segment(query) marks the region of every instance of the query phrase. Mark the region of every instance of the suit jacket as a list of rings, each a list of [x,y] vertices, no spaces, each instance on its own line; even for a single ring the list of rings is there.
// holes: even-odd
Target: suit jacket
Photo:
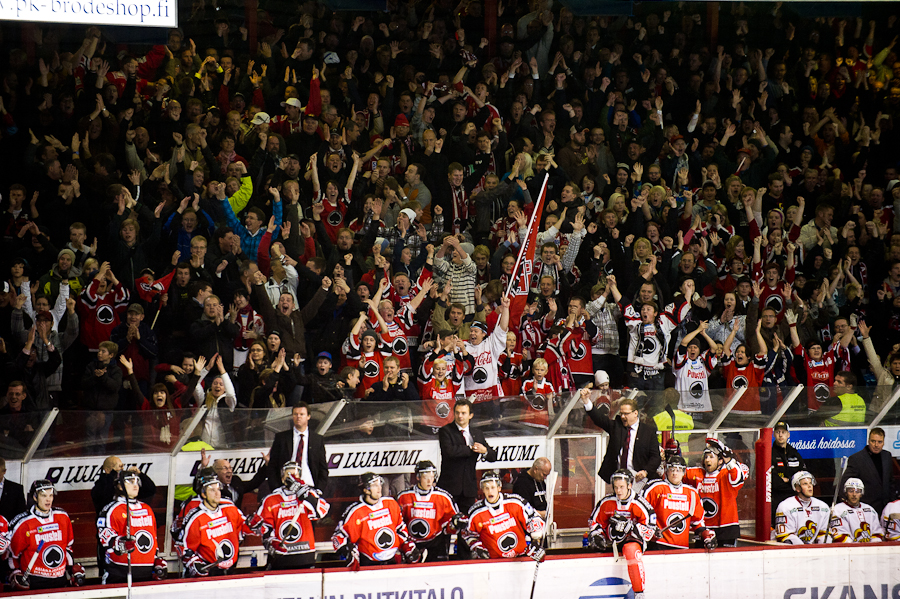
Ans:
[[[891,479],[894,467],[894,459],[889,451],[883,450],[878,454],[882,461],[882,476],[880,477],[867,447],[849,456],[846,470],[841,479],[841,488],[848,478],[859,478],[866,487],[861,501],[872,506],[880,514],[886,505],[893,499],[891,489]]]
[[[6,478],[3,483],[3,491],[0,497],[0,514],[9,521],[19,514],[25,512],[27,508],[23,486]]]
[[[227,497],[233,501],[237,507],[241,507],[243,498],[246,493],[257,490],[268,478],[269,473],[267,468],[260,468],[251,480],[247,481],[243,481],[239,476],[233,474],[230,485],[227,486],[223,485],[223,496]]]
[[[478,484],[476,478],[476,465],[479,454],[468,447],[464,436],[454,421],[439,429],[439,440],[442,464],[439,486],[451,494],[454,498],[461,497],[475,498],[478,494]],[[469,430],[474,442],[478,442],[487,447],[486,461],[493,461],[497,460],[497,451],[488,444],[482,431],[470,425]]]
[[[624,444],[627,433],[626,427],[619,418],[610,419],[608,409],[594,407],[587,412],[592,421],[608,433],[610,438],[607,450],[598,473],[601,478],[609,484],[612,473],[618,468],[620,452]],[[636,438],[631,441],[634,445],[633,456],[633,466],[636,471],[645,470],[648,474],[648,478],[654,478],[661,463],[656,426],[651,422],[639,422]]]
[[[269,484],[272,491],[282,485],[281,476],[281,469],[283,465],[294,458],[293,451],[293,426],[289,430],[276,434],[271,448],[269,466]],[[328,481],[329,473],[325,449],[324,438],[308,429],[309,446],[307,450],[308,465],[313,477],[313,486],[324,491]]]

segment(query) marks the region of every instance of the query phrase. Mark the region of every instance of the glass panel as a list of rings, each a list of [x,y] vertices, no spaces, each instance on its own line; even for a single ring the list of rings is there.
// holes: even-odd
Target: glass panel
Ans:
[[[553,491],[554,501],[554,519],[559,529],[585,529],[597,500],[594,495],[596,474],[599,467],[596,454],[596,435],[573,438],[554,438],[554,459],[553,470],[559,474]]]
[[[59,414],[35,454],[34,459],[54,457],[67,457],[168,452],[175,446],[183,429],[189,423],[194,411],[190,409],[165,409],[140,411],[64,411]]]
[[[3,421],[0,425],[0,455],[9,460],[20,460],[24,457],[40,426],[49,411],[24,411],[18,414],[10,413],[3,415]],[[47,444],[46,437],[42,444]]]

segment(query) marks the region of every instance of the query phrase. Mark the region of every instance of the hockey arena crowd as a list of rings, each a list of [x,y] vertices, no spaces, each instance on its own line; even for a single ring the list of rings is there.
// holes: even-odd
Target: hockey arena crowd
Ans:
[[[359,476],[359,497],[339,516],[330,547],[351,567],[464,558],[543,557],[549,461],[540,458],[511,485],[494,471],[475,479],[474,459],[493,452],[471,417],[497,418],[508,403],[520,404],[526,425],[546,432],[550,411],[570,396],[582,399],[569,419],[610,432],[610,449],[599,474],[612,489],[591,515],[586,546],[623,552],[636,596],[642,596],[643,550],[733,546],[740,535],[736,497],[749,472],[723,440],[708,438],[699,467],[689,467],[675,440],[662,445],[642,396],[667,394],[675,418],[708,425],[716,391],[726,399],[746,387],[733,414],[773,415],[791,386],[806,386],[790,411],[832,426],[863,426],[866,414],[883,408],[900,383],[900,187],[900,64],[896,5],[872,3],[863,17],[804,17],[789,3],[722,3],[714,15],[704,3],[642,3],[628,16],[579,16],[551,0],[392,0],[379,12],[330,12],[323,3],[261,0],[252,20],[237,0],[196,0],[180,4],[179,24],[160,45],[125,44],[99,27],[7,26],[2,31],[0,110],[0,367],[0,453],[20,460],[48,410],[63,411],[54,431],[79,422],[79,441],[122,454],[121,431],[150,438],[163,451],[175,446],[195,410],[208,409],[194,438],[209,450],[249,434],[241,414],[288,408],[292,422],[247,490],[262,488],[257,509],[243,513],[227,462],[205,460],[173,521],[179,568],[186,578],[233,573],[243,535],[260,535],[274,570],[313,566],[317,549],[312,528],[330,512],[323,442],[307,425],[314,405],[344,399],[354,406],[418,401],[415,426],[441,441],[442,467],[419,461],[408,489],[395,490],[377,473]],[[774,426],[773,535],[780,542],[799,544],[900,540],[897,463],[884,448],[884,430],[871,429],[863,461],[842,471],[837,505],[814,498],[815,477],[789,443],[790,425]],[[73,524],[49,479],[17,489],[0,463],[2,581],[16,591],[85,584],[85,569],[73,558]],[[93,489],[98,565],[104,584],[163,579],[168,573],[152,499],[156,484],[112,456]]]

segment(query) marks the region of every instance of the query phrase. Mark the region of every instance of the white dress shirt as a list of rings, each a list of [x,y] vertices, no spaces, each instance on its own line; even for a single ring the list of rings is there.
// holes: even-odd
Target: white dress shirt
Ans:
[[[314,487],[314,481],[311,470],[309,467],[308,452],[309,454],[309,428],[302,432],[293,427],[293,438],[291,460],[295,460],[300,439],[303,438],[303,446],[302,459],[300,463],[301,469],[301,477],[304,483]]]

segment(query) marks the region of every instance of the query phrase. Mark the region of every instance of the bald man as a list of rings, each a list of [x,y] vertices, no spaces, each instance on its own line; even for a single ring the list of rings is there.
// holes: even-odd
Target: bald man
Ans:
[[[536,459],[531,467],[517,477],[513,485],[513,493],[519,495],[537,511],[542,517],[546,519],[548,506],[547,499],[546,479],[552,471],[552,465],[549,459],[541,457]]]
[[[240,507],[244,496],[247,492],[256,491],[262,483],[266,480],[268,472],[267,467],[263,466],[258,469],[254,477],[249,482],[245,482],[238,476],[234,474],[232,466],[229,461],[222,459],[217,459],[213,461],[213,468],[221,484],[222,496],[232,500],[236,505]]]

